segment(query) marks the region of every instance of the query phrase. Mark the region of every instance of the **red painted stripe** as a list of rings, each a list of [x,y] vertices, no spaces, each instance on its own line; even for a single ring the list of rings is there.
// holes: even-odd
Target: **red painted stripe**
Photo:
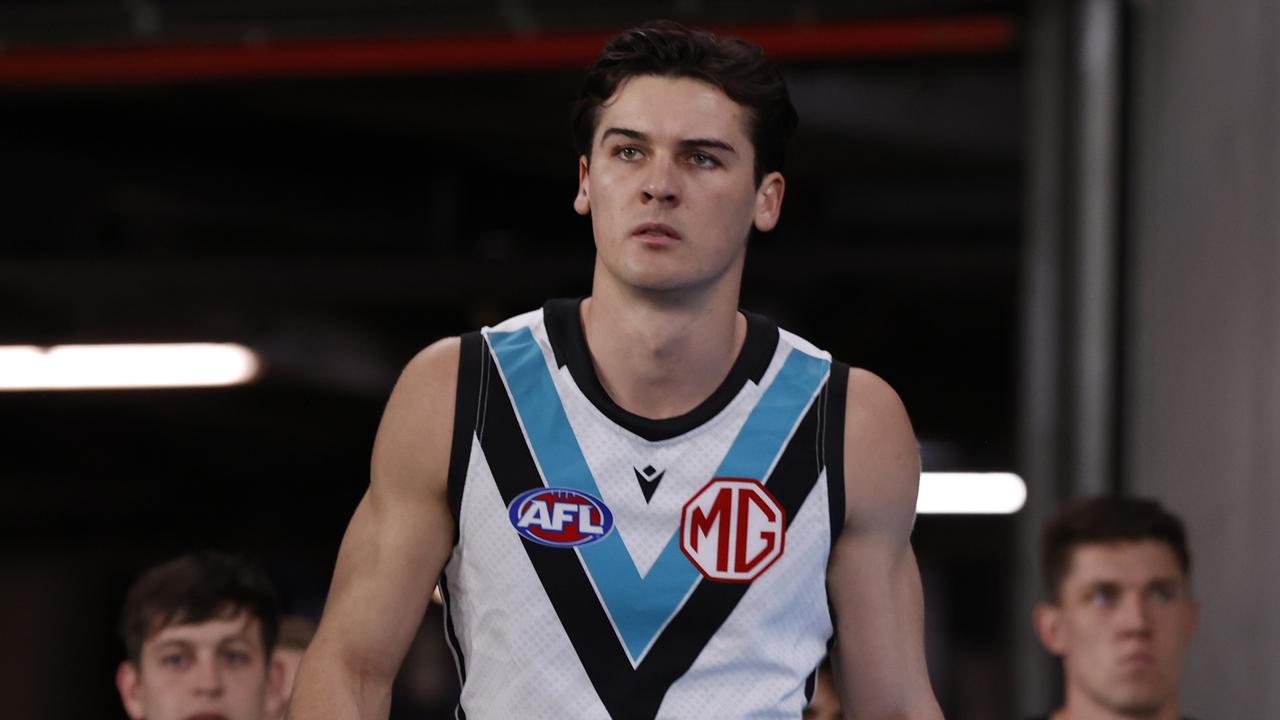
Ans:
[[[742,27],[725,29],[723,33],[742,37],[763,47],[771,57],[780,60],[811,59],[835,59],[882,56],[919,56],[945,54],[977,54],[1007,51],[1013,47],[1016,27],[1011,19],[999,15],[968,18],[863,22],[786,27]]]
[[[25,85],[154,82],[208,79],[340,75],[384,73],[541,69],[586,66],[615,31],[545,33],[527,36],[492,35],[404,38],[303,40],[231,45],[145,46],[68,49],[13,49],[0,52],[0,84]],[[1013,47],[1015,32],[1013,21],[1001,15],[954,19],[900,20],[784,26],[747,26],[714,28],[721,34],[738,36],[759,44],[776,60],[839,59],[1003,52]]]

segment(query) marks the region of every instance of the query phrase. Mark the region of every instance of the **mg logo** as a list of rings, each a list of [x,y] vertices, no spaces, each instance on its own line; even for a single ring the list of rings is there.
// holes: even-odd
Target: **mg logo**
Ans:
[[[707,579],[725,582],[750,582],[767,570],[783,552],[785,521],[785,511],[768,490],[758,480],[739,478],[714,478],[683,506],[680,534],[682,551]]]

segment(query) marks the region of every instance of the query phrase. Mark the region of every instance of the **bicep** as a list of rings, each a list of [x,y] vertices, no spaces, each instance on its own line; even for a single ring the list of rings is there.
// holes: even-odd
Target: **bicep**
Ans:
[[[846,413],[844,470],[846,504],[844,529],[833,545],[828,577],[837,635],[837,663],[844,693],[852,708],[869,713],[915,711],[932,703],[923,650],[923,614],[919,573],[909,541],[919,481],[919,452],[906,412],[896,394],[884,382],[867,372],[853,369],[850,375]]]
[[[454,522],[449,509],[446,490],[457,365],[457,342],[443,341],[424,351],[407,367],[388,402],[374,447],[370,484],[350,522],[342,542],[325,611],[315,642],[354,670],[386,678],[393,676],[406,652],[452,546]]]
[[[837,542],[832,554],[829,586],[836,624],[835,663],[846,702],[852,710],[894,708],[912,704],[927,693],[931,698],[923,650],[923,609],[919,573],[911,549],[882,539],[862,538],[846,534]]]

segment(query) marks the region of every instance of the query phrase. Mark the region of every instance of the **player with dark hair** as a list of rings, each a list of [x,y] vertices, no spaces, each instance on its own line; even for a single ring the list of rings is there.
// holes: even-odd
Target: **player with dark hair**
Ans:
[[[1066,700],[1051,720],[1121,720],[1128,718],[1175,720],[1179,717],[1178,688],[1185,652],[1198,622],[1198,605],[1190,593],[1190,559],[1183,523],[1152,500],[1122,497],[1097,497],[1064,508],[1044,529],[1042,569],[1048,600],[1035,607],[1035,628],[1044,646],[1063,661]]]
[[[227,720],[257,720],[277,711],[283,700],[278,689],[280,673],[269,661],[278,630],[278,604],[273,585],[258,569],[231,555],[209,552],[182,556],[146,571],[130,588],[122,611],[120,629],[127,656],[117,671],[117,684],[126,713],[134,720],[183,720],[218,717]]]
[[[924,667],[920,578],[909,542],[919,476],[918,447],[898,396],[876,376],[841,364],[808,342],[737,306],[748,235],[775,227],[784,201],[783,147],[797,120],[781,75],[758,47],[669,23],[654,23],[612,39],[589,71],[574,114],[580,184],[572,207],[592,220],[597,258],[590,297],[555,301],[490,328],[435,343],[410,361],[389,401],[373,452],[371,483],[346,532],[321,626],[302,663],[290,716],[296,719],[387,717],[391,683],[438,579],[446,607],[446,631],[463,681],[458,718],[799,718],[813,693],[817,670],[832,638],[846,708],[853,718],[940,718]]]

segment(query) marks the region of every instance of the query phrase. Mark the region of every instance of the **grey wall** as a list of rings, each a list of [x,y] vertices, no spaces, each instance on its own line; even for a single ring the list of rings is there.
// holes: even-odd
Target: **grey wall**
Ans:
[[[1125,479],[1130,492],[1160,497],[1188,521],[1194,557],[1194,587],[1203,604],[1201,632],[1193,648],[1183,693],[1185,711],[1201,717],[1246,718],[1280,717],[1280,510],[1280,182],[1280,71],[1276,39],[1280,37],[1280,7],[1264,0],[1138,2],[1135,14],[1132,199],[1126,378]]]

